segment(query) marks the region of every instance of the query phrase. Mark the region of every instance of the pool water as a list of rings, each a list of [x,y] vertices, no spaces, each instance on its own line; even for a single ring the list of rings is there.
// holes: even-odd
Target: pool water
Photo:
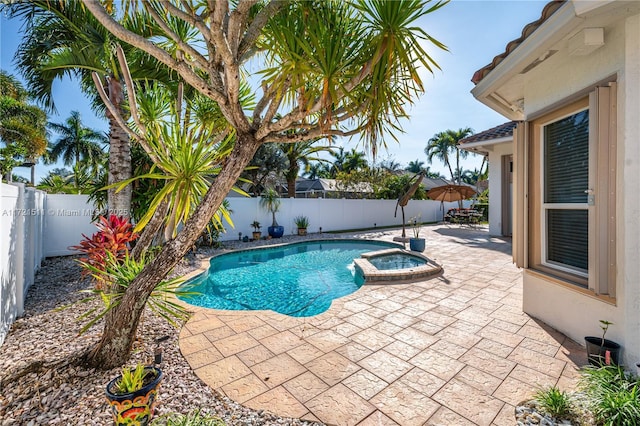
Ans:
[[[362,253],[398,247],[398,244],[375,241],[351,240],[308,242],[224,254],[211,259],[209,270],[188,283],[194,286],[191,290],[200,294],[183,299],[188,303],[203,307],[228,310],[270,310],[283,314],[296,317],[305,317],[320,314],[329,308],[333,300],[352,293],[361,287],[364,281],[361,275],[354,272],[353,259],[359,257]]]
[[[415,256],[400,254],[392,254],[388,255],[382,255],[368,258],[369,262],[375,266],[378,270],[395,270],[413,268],[427,264],[426,260]]]

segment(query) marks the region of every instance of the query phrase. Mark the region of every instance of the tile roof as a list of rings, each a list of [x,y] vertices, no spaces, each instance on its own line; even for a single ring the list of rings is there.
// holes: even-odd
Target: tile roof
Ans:
[[[526,25],[523,29],[521,37],[510,42],[506,45],[505,52],[499,55],[495,56],[491,63],[475,72],[471,80],[476,85],[500,63],[513,51],[528,37],[534,32],[555,12],[568,0],[553,0],[544,6],[539,19]]]
[[[518,122],[516,121],[511,121],[500,125],[484,131],[460,140],[459,143],[461,145],[474,142],[493,140],[505,137],[509,137],[513,135],[513,130],[516,126]]]

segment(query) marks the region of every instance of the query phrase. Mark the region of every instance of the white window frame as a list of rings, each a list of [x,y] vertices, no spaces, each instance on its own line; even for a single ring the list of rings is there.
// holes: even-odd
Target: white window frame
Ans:
[[[589,271],[552,261],[548,259],[547,228],[548,217],[547,210],[587,210],[589,215],[593,213],[589,209],[588,203],[546,203],[541,200],[540,207],[541,251],[541,264],[550,268],[589,279]],[[544,182],[545,172],[545,151],[544,128],[549,125],[584,111],[588,111],[589,107],[580,108],[561,116],[539,124],[540,128],[539,154],[541,159],[540,164],[539,176],[540,182],[540,199],[544,201],[545,180]],[[590,136],[589,141],[589,159],[594,154],[594,144]],[[592,235],[591,222],[588,220],[589,224],[588,235],[590,239]],[[590,161],[589,166],[589,176],[592,174]],[[590,121],[589,126],[592,126]]]

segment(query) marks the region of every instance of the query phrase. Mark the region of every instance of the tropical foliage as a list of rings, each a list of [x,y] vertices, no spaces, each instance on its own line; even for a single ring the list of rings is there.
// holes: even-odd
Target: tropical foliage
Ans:
[[[81,162],[97,168],[100,163],[103,153],[103,147],[108,143],[108,139],[104,133],[84,126],[79,111],[72,111],[69,117],[62,123],[49,123],[48,128],[57,134],[57,138],[52,144],[48,157],[48,162],[55,163],[61,157],[65,166],[79,166]]]
[[[96,288],[104,290],[106,287],[103,274],[107,267],[107,263],[111,261],[117,262],[128,256],[130,245],[138,236],[134,233],[132,224],[126,219],[112,215],[108,219],[101,216],[96,226],[98,229],[90,238],[83,234],[83,238],[78,245],[70,247],[83,255],[79,260],[82,264],[86,266],[83,270],[84,274],[92,276],[96,281]]]
[[[17,79],[4,71],[0,69],[0,141],[5,145],[0,147],[0,174],[9,176],[12,169],[22,163],[27,159],[35,159],[45,153],[47,144],[46,113],[36,106],[30,104],[28,93]]]
[[[434,158],[443,162],[449,168],[451,179],[459,184],[461,183],[461,175],[462,171],[460,167],[460,158],[464,159],[468,157],[469,151],[461,150],[458,146],[459,141],[473,134],[473,130],[467,127],[456,130],[448,130],[438,133],[429,140],[425,152],[428,162],[431,164]],[[452,155],[455,155],[455,172],[452,166]]]
[[[287,182],[288,197],[292,198],[295,197],[295,186],[296,180],[300,174],[301,166],[309,167],[311,161],[322,162],[328,162],[328,160],[317,157],[320,152],[328,152],[333,153],[332,147],[325,145],[317,145],[317,141],[305,141],[296,143],[280,144],[280,148],[284,154],[288,163],[288,167],[284,174]]]
[[[124,42],[159,61],[179,75],[179,79],[216,104],[230,131],[207,142],[214,147],[233,133],[227,156],[222,160],[214,181],[174,238],[168,240],[154,260],[137,273],[106,320],[103,336],[88,360],[93,364],[108,367],[120,364],[129,354],[144,303],[170,270],[192,246],[259,147],[267,142],[294,143],[326,137],[359,135],[373,153],[384,144],[385,137],[400,131],[399,119],[407,115],[405,109],[423,90],[419,67],[432,71],[437,66],[425,48],[428,44],[445,47],[415,23],[419,18],[440,8],[445,2],[418,0],[355,2],[325,1],[258,1],[234,2],[222,1],[199,3],[197,8],[188,7],[190,2],[126,2],[128,11],[107,10],[101,2],[83,0],[84,5],[102,25]],[[154,163],[159,163],[146,137],[135,137],[147,133],[138,113],[137,89],[126,74],[126,51],[116,48],[119,66],[123,73],[129,107],[127,114],[103,90],[104,80],[94,73],[94,79],[110,114],[127,133],[143,146]],[[241,86],[247,80],[244,66],[252,56],[264,65],[258,73],[260,88],[251,91],[262,95],[253,109],[246,109],[242,103]],[[118,21],[146,18],[158,29],[152,43],[145,33]],[[135,129],[131,128],[124,117],[130,113]],[[177,31],[176,22],[190,31]],[[170,40],[168,44],[159,43],[160,38]],[[273,120],[279,111],[282,118]]]

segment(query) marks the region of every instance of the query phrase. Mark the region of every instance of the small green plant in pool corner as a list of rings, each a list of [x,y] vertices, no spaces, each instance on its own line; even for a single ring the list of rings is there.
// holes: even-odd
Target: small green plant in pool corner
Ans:
[[[537,391],[534,397],[535,400],[543,411],[547,414],[559,419],[564,419],[570,417],[572,410],[572,403],[569,395],[565,392],[554,386],[545,389],[541,389]]]

